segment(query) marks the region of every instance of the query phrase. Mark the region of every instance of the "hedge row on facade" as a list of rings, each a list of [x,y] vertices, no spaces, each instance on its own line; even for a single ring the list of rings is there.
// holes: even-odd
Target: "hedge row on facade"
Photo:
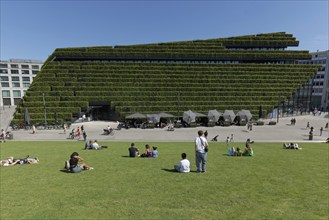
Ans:
[[[257,115],[261,104],[264,114],[271,111],[278,103],[291,97],[293,93],[308,81],[316,71],[316,66],[293,64],[298,59],[308,59],[312,56],[306,51],[281,50],[281,48],[298,45],[298,41],[292,35],[281,32],[276,33],[216,39],[136,45],[110,47],[58,48],[48,59],[30,87],[19,107],[16,118],[22,120],[23,108],[28,108],[31,113],[31,117],[37,120],[42,119],[43,111],[43,94],[46,101],[47,110],[51,114],[56,113],[64,117],[74,117],[87,109],[90,104],[96,101],[105,101],[109,103],[111,108],[122,115],[139,112],[144,113],[152,113],[167,112],[178,116],[189,109],[204,113],[211,109],[223,110],[230,109],[237,111],[247,109]],[[252,50],[256,47],[267,47],[271,50]],[[265,62],[281,61],[287,64],[269,64]],[[69,61],[64,58],[81,59],[76,61]],[[263,64],[249,63],[260,60]],[[233,63],[241,60],[248,63]],[[206,61],[200,64],[200,60]]]
[[[47,107],[46,105],[46,112],[51,114],[63,112],[64,113],[77,113],[81,112],[81,107]],[[29,114],[30,113],[42,113],[44,112],[44,108],[42,107],[28,107]],[[16,109],[16,113],[24,113],[25,108],[21,106],[20,106]]]
[[[148,59],[196,59],[194,58],[201,59],[210,60],[214,59],[229,60],[277,60],[283,60],[310,59],[311,55],[306,51],[272,51],[268,52],[260,51],[234,51],[211,53],[209,51],[189,52],[156,52],[142,51],[138,52],[128,51],[116,51],[114,50],[110,52],[85,52],[77,51],[71,50],[73,51],[61,52],[56,52],[54,56],[61,57],[73,57],[77,58],[82,57],[119,58]]]
[[[191,64],[183,63],[175,63],[171,62],[169,66],[167,63],[150,63],[142,62],[144,63],[128,62],[121,63],[115,62],[102,62],[102,63],[90,61],[54,61],[48,64],[47,63],[47,68],[42,71],[42,73],[72,73],[76,71],[89,70],[95,71],[108,70],[128,71],[151,70],[191,70],[195,71],[200,70],[204,71],[211,70],[227,70],[240,71],[243,69],[246,71],[254,71],[265,70],[274,71],[281,70],[288,71],[308,69],[312,69],[316,67],[316,65],[306,64],[262,64],[248,63],[230,64],[226,64],[216,65],[203,63],[201,64],[195,63]]]

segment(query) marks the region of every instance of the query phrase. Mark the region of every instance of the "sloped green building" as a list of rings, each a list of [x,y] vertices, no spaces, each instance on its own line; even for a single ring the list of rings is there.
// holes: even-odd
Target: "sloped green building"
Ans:
[[[189,110],[206,113],[213,108],[222,111],[227,109],[238,111],[242,109],[250,110],[254,115],[258,115],[261,107],[263,116],[296,95],[300,89],[311,80],[316,71],[316,66],[307,64],[298,64],[297,61],[312,58],[308,51],[294,50],[287,50],[287,47],[297,47],[299,43],[293,35],[283,32],[213,39],[123,46],[67,48],[57,48],[45,63],[17,108],[13,123],[24,123],[24,110],[28,108],[31,123],[44,123],[44,110],[46,110],[48,123],[53,123],[56,117],[58,121],[71,121],[85,114],[95,120],[123,119],[126,115],[134,113],[153,113],[166,112],[180,117],[183,112]],[[302,108],[306,111],[308,107],[303,95],[297,97],[293,105],[297,108]]]

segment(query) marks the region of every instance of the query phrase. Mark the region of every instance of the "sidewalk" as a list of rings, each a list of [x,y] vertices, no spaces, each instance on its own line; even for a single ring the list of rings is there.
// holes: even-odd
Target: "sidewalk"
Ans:
[[[161,129],[157,128],[153,129],[144,129],[136,128],[116,130],[113,136],[107,135],[103,135],[103,129],[109,125],[113,128],[117,127],[118,122],[110,122],[96,121],[72,124],[70,130],[69,128],[64,135],[63,130],[37,130],[36,134],[32,134],[32,130],[22,130],[12,131],[15,141],[78,141],[69,139],[68,138],[72,128],[80,127],[83,123],[87,135],[87,139],[96,139],[99,141],[115,141],[119,142],[123,141],[132,142],[192,142],[197,135],[197,130],[208,130],[208,139],[211,140],[214,136],[219,135],[218,142],[225,142],[226,138],[231,136],[233,133],[235,142],[244,142],[249,138],[257,142],[323,142],[329,137],[329,130],[324,128],[326,123],[329,122],[329,114],[323,114],[319,116],[308,115],[304,116],[296,116],[296,125],[290,125],[291,117],[284,118],[280,118],[278,125],[268,125],[269,120],[264,120],[266,125],[260,126],[253,126],[253,131],[248,131],[246,126],[241,126],[219,127],[221,126],[211,127],[183,128],[176,129],[173,131],[169,131],[165,128]],[[310,122],[310,126],[314,126],[314,135],[312,141],[309,140],[309,129],[306,129],[307,122]],[[320,127],[323,127],[323,131],[322,136],[320,136]],[[81,137],[80,141],[83,142],[83,138]]]

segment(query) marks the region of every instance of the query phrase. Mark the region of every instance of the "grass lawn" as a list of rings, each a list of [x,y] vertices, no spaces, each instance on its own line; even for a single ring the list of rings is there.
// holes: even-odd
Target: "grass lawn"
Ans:
[[[20,142],[10,141],[0,146],[1,159],[11,156],[22,158],[27,155],[39,157],[40,161],[38,165],[23,165],[11,167],[1,167],[1,209],[0,219],[165,219],[328,219],[329,207],[328,153],[329,145],[324,143],[301,143],[302,150],[284,150],[281,143],[253,143],[254,157],[228,157],[226,143],[210,143],[206,173],[196,173],[193,143],[148,143],[152,146],[158,146],[159,159],[127,158],[129,143],[100,142],[99,145],[108,145],[109,149],[98,151],[83,151],[83,142]],[[76,174],[62,172],[65,161],[73,151],[78,151],[85,160],[85,162],[96,169]],[[181,152],[186,152],[191,164],[191,173],[180,174],[170,171],[178,163]],[[135,143],[139,149],[144,150],[145,143]],[[243,147],[240,142],[233,145]]]

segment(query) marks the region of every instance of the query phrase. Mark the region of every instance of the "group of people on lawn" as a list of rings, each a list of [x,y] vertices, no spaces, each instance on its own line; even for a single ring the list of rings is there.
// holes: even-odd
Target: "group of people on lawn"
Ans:
[[[151,148],[147,143],[145,146],[145,153],[140,154],[139,149],[135,147],[135,144],[133,143],[131,143],[131,145],[128,149],[129,153],[129,157],[140,157],[153,158],[157,158],[158,156],[158,151],[156,146],[153,146],[151,150]]]
[[[206,167],[208,147],[208,140],[204,137],[204,133],[202,130],[198,130],[198,135],[195,139],[194,143],[195,149],[195,157],[197,172],[206,172]],[[69,160],[65,161],[65,168],[68,172],[77,173],[83,170],[90,170],[94,169],[85,163],[82,163],[83,159],[78,152],[73,152],[70,156]],[[146,144],[145,147],[145,152],[141,154],[138,148],[136,148],[133,142],[128,149],[129,153],[129,157],[138,157],[153,158],[157,158],[159,154],[157,149],[154,145],[151,150],[150,145]],[[183,173],[190,172],[190,162],[187,158],[187,153],[181,153],[181,159],[178,164],[174,166],[174,170]],[[102,146],[100,147],[96,140],[86,142],[85,149],[92,149],[99,150],[108,146]],[[252,156],[253,152],[249,140],[246,144],[246,148],[242,155],[247,156]],[[14,162],[13,158],[6,161],[1,161],[1,166],[9,166],[21,163],[20,160]],[[35,163],[30,159],[26,158],[24,161],[30,161],[27,163]],[[238,153],[240,151],[233,151]],[[237,153],[233,153],[233,155]],[[38,161],[38,159],[34,159]]]

